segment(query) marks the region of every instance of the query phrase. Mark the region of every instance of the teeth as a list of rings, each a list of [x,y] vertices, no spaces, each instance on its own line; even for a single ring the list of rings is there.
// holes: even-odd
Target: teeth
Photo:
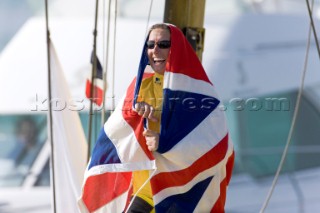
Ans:
[[[166,60],[162,59],[154,59],[154,62],[164,62]]]

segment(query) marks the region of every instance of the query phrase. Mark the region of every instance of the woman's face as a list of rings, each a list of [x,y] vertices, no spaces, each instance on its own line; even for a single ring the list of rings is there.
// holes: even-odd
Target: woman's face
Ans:
[[[158,73],[163,75],[165,70],[167,59],[169,55],[170,49],[170,44],[169,47],[166,44],[162,45],[158,45],[158,42],[169,41],[170,41],[170,34],[169,30],[158,28],[157,29],[153,29],[150,33],[148,43],[155,44],[148,47],[147,51],[149,62],[154,71]]]

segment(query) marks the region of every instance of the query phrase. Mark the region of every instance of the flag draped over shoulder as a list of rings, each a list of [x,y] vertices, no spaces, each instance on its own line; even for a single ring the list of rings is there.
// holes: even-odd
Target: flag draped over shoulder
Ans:
[[[56,201],[56,213],[74,212],[78,212],[77,200],[81,193],[81,185],[83,181],[83,174],[86,168],[86,163],[87,144],[78,113],[67,107],[61,110],[53,110],[52,115],[52,129],[54,148],[53,152],[54,156],[55,181]],[[64,104],[70,104],[71,98],[70,92],[64,76],[62,68],[52,43],[50,41],[50,54],[52,99]]]
[[[103,71],[102,66],[97,56],[96,58],[96,73],[94,77],[93,94],[92,98],[91,96],[91,92],[92,82],[91,78],[92,74],[92,71],[90,72],[91,74],[89,75],[88,76],[86,82],[86,92],[85,90],[86,96],[89,100],[90,99],[100,107],[103,101],[104,90],[103,87]],[[94,54],[92,51],[91,58],[91,63],[93,67],[94,65]]]
[[[224,111],[219,110],[218,106],[220,102],[214,88],[192,48],[180,30],[174,26],[169,25],[171,33],[171,48],[164,76],[163,103],[159,144],[158,151],[150,153],[147,148],[145,139],[142,135],[144,128],[144,120],[132,110],[133,105],[138,94],[142,79],[148,75],[144,71],[148,61],[146,53],[146,46],[144,46],[137,77],[130,85],[124,98],[104,126],[95,147],[85,175],[85,181],[83,187],[82,196],[79,202],[80,208],[83,212],[122,212],[125,208],[130,188],[132,171],[139,170],[149,170],[153,172],[150,180],[156,212],[224,212],[227,185],[230,181],[234,158],[233,146],[229,137]]]

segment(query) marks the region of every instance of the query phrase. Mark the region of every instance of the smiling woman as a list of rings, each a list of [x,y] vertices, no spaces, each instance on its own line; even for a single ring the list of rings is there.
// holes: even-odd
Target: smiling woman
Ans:
[[[160,129],[163,88],[163,76],[165,72],[167,62],[170,51],[171,42],[171,38],[170,28],[165,24],[155,24],[150,29],[148,39],[146,43],[147,49],[147,54],[150,65],[154,72],[154,76],[152,76],[143,80],[140,88],[139,97],[135,110],[137,111],[139,115],[150,119],[147,129],[143,133],[143,135],[146,139],[146,143],[150,151],[156,151],[158,147]],[[129,212],[133,212],[137,211],[148,212],[152,211],[154,204],[152,196],[150,181],[148,181],[149,177],[149,171],[147,170],[133,172],[133,195],[137,195],[135,199],[133,199],[132,204],[128,211]]]
[[[163,75],[165,70],[167,60],[170,50],[170,30],[167,25],[161,24],[156,24],[150,29],[149,38],[147,42],[147,48],[148,48],[147,52],[149,61],[151,66],[156,73]]]
[[[137,76],[128,87],[125,98],[118,105],[102,129],[93,151],[85,176],[80,204],[83,212],[93,212],[99,209],[103,209],[107,212],[122,212],[126,208],[128,213],[141,212],[224,212],[226,189],[231,177],[234,157],[232,143],[229,139],[225,117],[222,111],[216,110],[219,102],[217,95],[199,59],[180,29],[171,24],[157,24],[152,27],[143,47]],[[186,110],[183,105],[185,99],[192,100],[215,100],[210,109]],[[92,194],[100,201],[93,201]],[[99,199],[111,194],[107,199]],[[169,102],[176,99],[184,101]]]

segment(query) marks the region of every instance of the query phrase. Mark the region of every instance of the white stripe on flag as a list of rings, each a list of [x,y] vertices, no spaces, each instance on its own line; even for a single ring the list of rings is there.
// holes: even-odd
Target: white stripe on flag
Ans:
[[[108,172],[129,172],[139,170],[152,170],[156,169],[156,167],[155,160],[150,160],[148,161],[139,162],[129,163],[124,163],[118,164],[120,163],[110,164],[106,164],[94,166],[88,170],[85,174],[85,181],[88,177],[101,174]]]
[[[145,153],[142,149],[135,135],[135,133],[131,126],[125,121],[122,115],[122,106],[124,102],[124,98],[119,102],[118,106],[112,114],[106,123],[105,122],[104,129],[106,134],[116,147],[120,159],[122,163],[129,162],[138,162],[149,161],[149,159]]]
[[[216,165],[202,172],[197,174],[193,179],[186,184],[181,186],[177,186],[166,188],[154,195],[154,199],[155,205],[156,205],[166,198],[177,194],[184,193],[190,190],[193,186],[209,177],[214,176],[212,180],[210,181],[216,181],[215,179],[221,180],[217,177],[215,176],[220,172],[221,168],[221,167],[225,167],[226,161],[226,159],[223,160]],[[216,197],[218,197],[214,194],[219,194],[220,186],[220,181],[219,183],[219,187],[215,188],[209,188],[210,184],[209,185],[207,189],[212,191],[212,195]],[[215,203],[216,199],[217,198],[213,199],[215,197],[211,197],[211,203]]]
[[[213,85],[212,85],[207,82],[200,80],[195,79],[183,74],[169,72],[165,72],[164,79],[164,89],[170,89],[174,91],[183,91],[201,94],[216,98],[218,99],[218,96]],[[191,87],[186,87],[186,85],[194,85]]]
[[[194,211],[195,212],[204,212],[212,208],[214,203],[219,199],[220,193],[220,189],[221,189],[220,184],[226,177],[226,166],[225,166],[231,154],[228,148],[228,153],[224,159],[224,160],[220,162],[217,166],[217,171],[215,171],[215,175],[205,192],[202,197]],[[215,189],[219,189],[219,190],[213,190]]]
[[[127,199],[128,191],[126,191],[126,192],[116,198],[111,202],[107,204],[92,213],[120,213],[124,210]]]
[[[158,166],[158,171],[166,170],[173,171],[188,167],[202,156],[210,150],[224,138],[228,132],[225,118],[223,113],[215,109],[209,116],[184,138],[170,150],[168,152],[161,154],[164,156],[159,156],[155,151],[155,156],[158,162],[162,162]],[[198,146],[195,150],[194,143],[198,143],[199,135],[207,135],[208,133],[210,137],[205,141],[201,141],[201,146]],[[171,161],[178,163],[176,164],[164,164],[167,158]],[[192,153],[192,155],[185,159],[185,153]],[[214,126],[220,126],[220,128],[214,129],[210,129]],[[166,165],[166,167],[162,169],[162,165]]]

